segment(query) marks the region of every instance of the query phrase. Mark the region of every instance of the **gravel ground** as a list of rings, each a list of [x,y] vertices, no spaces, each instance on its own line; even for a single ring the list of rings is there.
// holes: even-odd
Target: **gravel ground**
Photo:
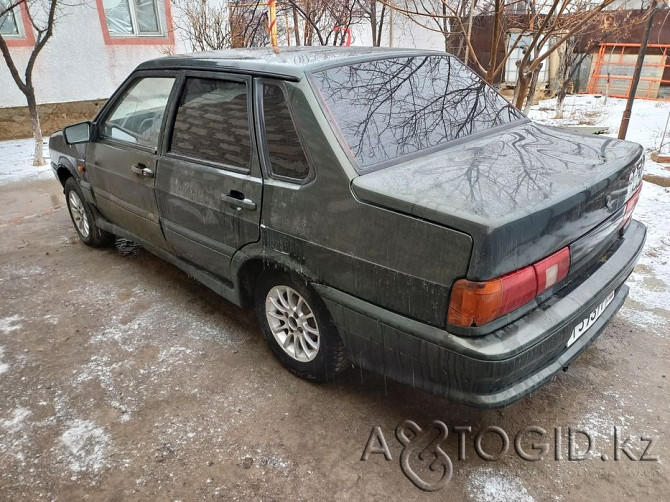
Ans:
[[[265,345],[252,311],[236,308],[174,268],[127,241],[117,241],[117,247],[98,251],[80,244],[68,217],[59,183],[40,179],[0,186],[0,500],[199,500],[203,499],[382,500],[427,497],[455,500],[601,500],[660,499],[667,497],[670,480],[669,390],[670,314],[666,307],[646,310],[643,293],[630,300],[597,341],[570,368],[535,393],[505,409],[489,411],[468,408],[352,368],[331,384],[315,385],[297,379],[282,368]],[[451,429],[443,447],[453,466],[453,478],[435,495],[421,491],[402,473],[399,461],[402,447],[393,430],[407,418],[426,429],[433,420],[441,420]],[[475,434],[488,426],[498,426],[510,436],[509,451],[496,461],[484,461],[474,452]],[[549,431],[543,440],[531,435],[521,444],[529,452],[531,442],[547,443],[549,450],[540,461],[527,462],[514,452],[513,435],[531,425]],[[583,461],[568,460],[568,428],[586,430],[595,442]],[[624,439],[630,436],[628,451],[639,459],[651,437],[650,461],[632,461],[623,454],[614,462],[614,425]],[[638,269],[634,286],[649,296],[668,290],[648,269]],[[377,453],[360,460],[375,424],[386,439],[392,461]],[[500,439],[491,432],[483,435],[482,449],[493,454],[502,448]],[[452,426],[471,426],[464,440],[466,459],[458,460],[458,437]],[[412,465],[425,481],[442,473],[430,471],[414,456]],[[561,460],[554,460],[554,427],[561,427]],[[577,435],[577,453],[585,451],[587,441]]]

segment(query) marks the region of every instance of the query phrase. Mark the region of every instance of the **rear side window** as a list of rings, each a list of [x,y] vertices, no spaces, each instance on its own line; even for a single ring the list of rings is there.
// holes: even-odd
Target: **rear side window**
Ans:
[[[172,136],[170,151],[193,159],[240,167],[249,170],[251,161],[251,146],[247,100],[247,85],[243,82],[196,78],[188,78],[181,96],[176,115]]]
[[[102,126],[102,136],[124,142],[149,147],[156,149],[166,107],[175,78],[148,77],[136,81],[115,104],[113,110]]]
[[[309,165],[301,144],[289,110],[288,103],[282,88],[277,84],[265,83],[263,89],[263,110],[265,133],[271,173],[275,176],[297,180],[304,180],[309,175]]]

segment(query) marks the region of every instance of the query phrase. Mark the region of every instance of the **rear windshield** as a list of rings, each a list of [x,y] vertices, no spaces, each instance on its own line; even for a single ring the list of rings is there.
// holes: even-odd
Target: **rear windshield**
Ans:
[[[312,74],[313,79],[358,164],[359,172],[370,171],[373,166],[424,150],[435,148],[456,139],[524,118],[524,116],[460,61],[448,55],[433,55],[369,61],[327,69]]]

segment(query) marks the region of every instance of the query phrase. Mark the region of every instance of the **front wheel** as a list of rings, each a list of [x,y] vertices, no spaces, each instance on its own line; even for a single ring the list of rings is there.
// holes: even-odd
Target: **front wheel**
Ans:
[[[291,371],[302,378],[322,382],[329,380],[346,368],[348,362],[344,346],[326,308],[318,294],[303,281],[283,272],[269,271],[262,275],[257,286],[255,299],[257,316],[266,339],[271,349],[278,359]]]
[[[65,188],[64,192],[68,209],[74,226],[81,241],[89,246],[100,247],[107,245],[114,241],[114,235],[98,228],[92,209],[85,200],[78,184],[74,178],[70,177],[65,184]]]

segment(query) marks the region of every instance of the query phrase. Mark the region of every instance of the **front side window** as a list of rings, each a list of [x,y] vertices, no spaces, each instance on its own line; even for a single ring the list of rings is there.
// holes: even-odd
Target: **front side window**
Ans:
[[[376,164],[392,161],[404,156],[443,145],[453,140],[520,119],[524,116],[461,62],[451,56],[431,55],[370,61],[332,68],[313,73],[312,78],[330,113],[358,164],[359,171],[367,172]]]
[[[271,173],[275,176],[300,180],[305,179],[309,173],[309,165],[298,136],[284,92],[279,85],[266,83],[263,87],[263,111],[265,134]]]
[[[166,107],[175,78],[170,77],[146,77],[138,80],[127,90],[115,105],[111,113],[104,121],[101,132],[101,136],[125,142],[157,149],[161,128]]]
[[[13,4],[12,0],[0,0],[0,34],[7,37],[20,37],[21,35],[19,25],[19,14],[17,8],[9,8]]]
[[[188,78],[181,96],[174,123],[170,152],[193,159],[242,168],[248,170],[251,164],[251,142],[248,110],[247,87],[244,82],[199,78]]]
[[[163,32],[159,7],[158,0],[103,0],[103,5],[108,31],[111,36],[123,37],[124,36],[162,36]]]

